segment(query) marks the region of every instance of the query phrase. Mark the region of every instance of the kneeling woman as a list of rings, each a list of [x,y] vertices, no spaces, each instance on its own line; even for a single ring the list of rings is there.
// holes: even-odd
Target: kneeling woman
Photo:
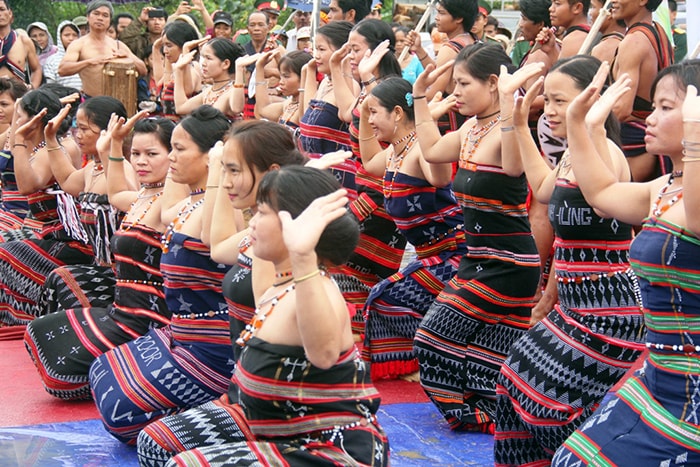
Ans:
[[[123,158],[117,157],[108,174],[110,201],[114,206],[127,212],[121,227],[112,238],[112,248],[116,263],[116,286],[114,303],[107,307],[86,307],[63,310],[43,316],[29,323],[25,337],[26,346],[49,393],[63,399],[76,399],[89,398],[88,369],[95,358],[104,352],[147,333],[150,328],[169,324],[170,313],[165,305],[160,267],[162,225],[160,204],[164,181],[169,167],[170,137],[175,124],[164,118],[138,121],[135,126],[130,161],[137,170],[142,189],[138,192],[128,190]],[[111,131],[112,147],[121,151],[121,146],[131,124],[118,135]]]
[[[357,223],[344,207],[349,200],[331,175],[316,169],[291,166],[269,172],[262,181],[258,193],[258,211],[249,224],[255,256],[273,262],[277,275],[291,275],[292,280],[270,287],[262,296],[250,327],[241,337],[245,347],[235,370],[232,389],[219,400],[156,422],[143,431],[139,438],[139,460],[146,465],[160,465],[182,450],[173,460],[175,465],[364,465],[388,465],[388,442],[376,419],[380,398],[353,343],[349,313],[339,288],[323,271],[323,266],[343,263],[352,252],[360,235]],[[201,433],[202,420],[212,421],[206,434]]]
[[[208,173],[209,149],[224,136],[229,127],[229,122],[222,113],[209,106],[202,106],[180,122],[171,135],[172,150],[169,156],[171,179],[166,180],[161,205],[161,216],[164,221],[172,219],[164,234],[161,267],[164,280],[165,300],[172,317],[170,326],[152,330],[140,338],[111,350],[98,357],[90,367],[90,386],[104,423],[109,432],[122,441],[133,443],[141,429],[155,419],[212,400],[225,392],[233,369],[233,354],[230,341],[228,311],[221,289],[221,282],[229,267],[211,260],[208,247],[201,241],[204,189]],[[190,193],[181,197],[176,191],[185,189]]]

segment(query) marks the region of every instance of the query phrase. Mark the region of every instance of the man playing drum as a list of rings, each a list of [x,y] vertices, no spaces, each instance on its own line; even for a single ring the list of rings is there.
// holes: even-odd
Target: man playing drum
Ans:
[[[83,84],[82,92],[86,98],[102,94],[103,68],[107,62],[133,63],[139,75],[144,76],[147,72],[144,62],[133,54],[125,44],[108,36],[107,31],[110,25],[114,9],[108,0],[94,0],[87,5],[87,15],[89,27],[89,33],[70,44],[58,69],[59,75],[64,76],[79,73]]]

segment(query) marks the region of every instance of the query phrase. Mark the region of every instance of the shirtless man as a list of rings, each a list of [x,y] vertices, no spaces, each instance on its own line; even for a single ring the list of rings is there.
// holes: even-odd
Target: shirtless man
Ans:
[[[13,13],[7,0],[0,0],[0,38],[2,38],[2,49],[0,52],[0,76],[7,77],[11,77],[19,80],[24,83],[27,83],[25,71],[27,63],[31,72],[31,84],[33,88],[37,88],[41,85],[42,79],[42,70],[36,52],[35,45],[29,37],[17,34],[11,27],[14,19]]]
[[[630,74],[632,90],[621,97],[613,108],[613,112],[622,123],[621,134],[624,151],[631,169],[634,181],[643,182],[658,176],[658,157],[646,153],[644,141],[645,129],[645,119],[651,112],[650,92],[652,82],[660,70],[672,63],[673,53],[669,40],[662,28],[657,26],[652,19],[652,15],[662,0],[613,0],[612,5],[612,14],[614,20],[623,20],[628,28],[624,38],[618,46],[618,52],[612,66],[612,78],[616,79],[624,73]],[[661,53],[657,56],[657,46]]]
[[[85,36],[81,37],[70,44],[63,59],[60,64],[58,70],[59,75],[64,76],[78,73],[83,83],[83,93],[88,97],[96,96],[102,94],[103,67],[108,62],[133,63],[139,75],[144,76],[148,73],[144,62],[135,56],[125,44],[108,36],[107,31],[110,26],[113,10],[111,3],[106,0],[93,0],[87,7],[87,15],[89,27],[89,33]]]

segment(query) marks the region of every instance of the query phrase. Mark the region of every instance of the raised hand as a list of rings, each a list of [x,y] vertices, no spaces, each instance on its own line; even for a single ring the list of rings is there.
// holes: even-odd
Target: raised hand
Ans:
[[[192,8],[188,1],[182,1],[178,6],[173,16],[177,16],[183,14],[187,14],[191,12]]]
[[[518,96],[515,100],[513,111],[513,123],[515,126],[528,125],[530,110],[533,103],[539,94],[544,82],[544,77],[540,76],[527,90],[524,96]]]
[[[443,98],[443,93],[440,91],[438,91],[433,98],[429,103],[429,107],[431,116],[433,120],[438,120],[442,116],[450,111],[454,108],[456,102],[456,98],[453,94],[446,97],[448,98]]]
[[[47,109],[44,108],[30,119],[15,130],[15,134],[24,138],[32,131],[37,128],[41,120],[47,113]]]
[[[346,206],[348,202],[347,191],[342,188],[330,194],[316,199],[300,214],[293,220],[290,213],[285,211],[280,211],[278,215],[282,225],[283,240],[290,255],[301,256],[306,256],[314,253],[315,248],[326,226],[346,213]]]
[[[389,51],[389,40],[387,39],[378,44],[373,51],[367,50],[358,65],[358,72],[361,77],[369,77],[375,75],[375,71],[378,69],[380,61]]]
[[[255,53],[257,54],[250,55],[246,55],[238,58],[235,63],[236,67],[246,67],[252,64],[256,63],[262,54],[260,53]]]
[[[352,151],[347,151],[340,150],[324,154],[321,158],[315,159],[309,159],[305,164],[306,167],[310,167],[322,170],[328,169],[336,165],[340,164],[352,156]]]
[[[438,67],[432,64],[427,65],[425,69],[418,77],[413,86],[413,92],[414,96],[421,96],[425,95],[431,85],[435,83],[441,75],[451,70],[455,60],[451,60]]]
[[[108,128],[108,132],[112,139],[122,141],[129,135],[135,126],[136,122],[146,117],[150,113],[146,110],[141,110],[126,121],[123,117],[119,118],[116,118],[112,127],[112,119],[110,121]],[[112,117],[116,117],[113,113]]]
[[[188,53],[181,53],[176,62],[172,65],[173,69],[177,70],[181,70],[187,66],[192,62],[197,51],[193,50]]]
[[[280,54],[280,49],[276,49],[265,52],[261,54],[256,62],[256,69],[262,70],[266,65],[272,61],[273,57]]]
[[[422,45],[422,39],[419,33],[413,30],[408,33],[406,40],[410,51],[411,52],[422,57],[424,54],[420,52],[424,52]]]
[[[186,42],[183,46],[182,50],[182,54],[187,54],[194,50],[199,48],[199,47],[207,42],[211,39],[211,35],[207,35],[202,38]]]
[[[700,121],[700,98],[698,95],[698,91],[696,87],[692,85],[688,85],[685,99],[684,100],[682,108],[682,115],[685,124],[693,124],[697,125]]]
[[[71,104],[77,101],[79,101],[80,97],[80,93],[76,92],[73,93],[68,95],[60,98],[59,100],[62,105]]]
[[[606,121],[614,106],[624,94],[631,90],[631,80],[626,73],[619,77],[612,85],[608,87],[602,95],[596,100],[588,111],[585,116],[585,121],[587,128],[604,127]],[[595,88],[598,93],[603,87],[608,74],[607,71],[599,77],[595,77],[593,83],[596,83]]]
[[[330,65],[338,65],[349,55],[350,51],[350,46],[347,42],[343,46],[333,52],[330,59]],[[311,62],[315,62],[312,59]]]
[[[544,69],[544,63],[538,62],[530,63],[511,74],[508,71],[506,66],[501,65],[498,84],[499,94],[506,97],[512,97],[516,91],[525,85],[525,83],[534,77],[542,74]]]
[[[71,109],[71,104],[68,104],[63,107],[59,113],[48,122],[44,128],[44,137],[47,142],[56,140],[56,136],[59,129],[62,123],[68,115]]]

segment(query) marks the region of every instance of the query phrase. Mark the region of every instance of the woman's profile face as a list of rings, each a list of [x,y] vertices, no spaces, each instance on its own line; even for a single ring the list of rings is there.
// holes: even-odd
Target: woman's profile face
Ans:
[[[97,153],[96,144],[100,134],[100,130],[99,127],[90,121],[87,114],[82,108],[77,111],[76,118],[77,128],[75,132],[75,139],[82,153],[87,154],[94,155]]]
[[[208,152],[202,152],[189,133],[179,124],[173,131],[171,139],[171,151],[168,157],[170,162],[170,172],[174,182],[190,185],[198,183],[207,173],[208,156]]]
[[[673,155],[682,153],[683,126],[682,107],[687,90],[679,88],[677,78],[672,75],[666,75],[658,81],[653,100],[654,110],[646,119],[647,126],[644,139],[647,152],[654,154],[660,154]]]
[[[288,254],[283,242],[281,223],[277,212],[269,204],[262,203],[257,206],[257,212],[249,222],[251,242],[256,257],[273,262],[277,260],[282,259]]]
[[[350,51],[349,55],[350,59],[350,66],[353,74],[356,74],[358,65],[364,56],[366,51],[369,50],[369,45],[364,37],[356,31],[351,31],[348,38],[348,43],[350,47]]]
[[[260,172],[254,167],[255,173],[251,172],[249,167],[238,142],[235,138],[229,138],[224,145],[224,150],[222,156],[222,168],[224,175],[222,186],[227,192],[230,200],[234,208],[242,210],[255,207],[256,203],[256,199],[257,185],[264,174]]]

